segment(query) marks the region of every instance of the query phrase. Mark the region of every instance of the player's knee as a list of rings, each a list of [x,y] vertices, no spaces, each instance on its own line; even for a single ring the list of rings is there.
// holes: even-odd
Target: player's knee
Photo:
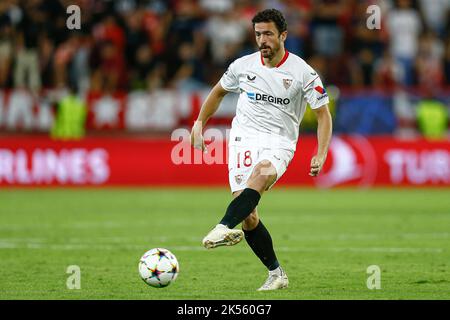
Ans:
[[[276,171],[274,167],[271,162],[267,160],[263,160],[255,166],[254,171],[253,169],[252,177],[255,178],[268,180],[271,176],[276,175]]]
[[[263,160],[255,166],[249,181],[248,185],[255,186],[259,190],[265,190],[267,186],[273,182],[277,174],[275,169],[271,162],[267,160]]]

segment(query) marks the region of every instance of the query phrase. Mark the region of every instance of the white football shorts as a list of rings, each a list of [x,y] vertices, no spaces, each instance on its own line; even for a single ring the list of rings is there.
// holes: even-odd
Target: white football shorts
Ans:
[[[294,155],[294,151],[285,149],[257,147],[252,147],[241,145],[229,145],[228,156],[229,182],[232,193],[247,188],[247,182],[255,166],[263,160],[267,160],[271,162],[275,168],[277,176],[276,181],[267,189],[270,189],[275,183],[285,172]]]

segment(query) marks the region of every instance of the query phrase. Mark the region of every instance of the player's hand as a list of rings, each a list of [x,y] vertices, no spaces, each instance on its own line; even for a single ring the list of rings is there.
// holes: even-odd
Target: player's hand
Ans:
[[[326,159],[326,156],[322,156],[315,155],[317,156],[312,157],[310,167],[310,171],[309,175],[313,177],[317,176],[320,172]]]
[[[206,153],[207,151],[207,147],[206,147],[202,133],[202,127],[201,122],[197,121],[196,121],[193,126],[191,132],[190,139],[191,141],[191,145],[196,149],[202,150],[202,151]]]

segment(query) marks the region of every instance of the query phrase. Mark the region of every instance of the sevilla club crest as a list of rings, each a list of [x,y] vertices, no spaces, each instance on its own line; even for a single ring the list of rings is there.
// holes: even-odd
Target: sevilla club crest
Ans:
[[[283,79],[283,84],[286,90],[290,88],[289,87],[291,86],[293,80],[291,79]]]

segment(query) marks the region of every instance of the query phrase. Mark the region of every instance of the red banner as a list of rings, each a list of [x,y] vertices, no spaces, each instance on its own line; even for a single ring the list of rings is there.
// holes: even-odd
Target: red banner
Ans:
[[[0,139],[0,186],[90,185],[154,185],[159,186],[204,185],[228,185],[228,179],[226,143],[222,141],[211,142],[207,155],[192,149],[186,141],[119,138],[87,138],[77,142],[68,142],[54,141],[44,137],[17,137]],[[366,187],[386,185],[411,186],[450,186],[450,140],[432,142],[420,139],[410,141],[398,140],[391,138],[370,138],[355,136],[333,138],[326,164],[320,176],[312,179],[308,174],[310,160],[315,151],[317,144],[315,137],[309,136],[300,138],[296,154],[286,173],[279,181],[277,185],[297,185],[327,187],[349,185]]]

